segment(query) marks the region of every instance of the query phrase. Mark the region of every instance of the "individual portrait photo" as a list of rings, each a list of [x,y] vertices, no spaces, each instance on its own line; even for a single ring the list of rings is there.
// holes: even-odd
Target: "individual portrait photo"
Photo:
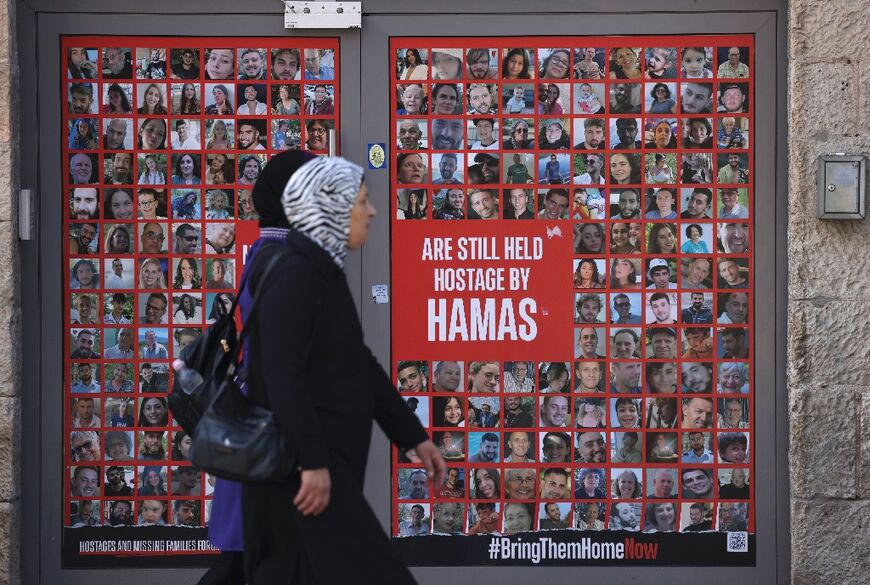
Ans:
[[[604,228],[604,224],[598,223],[575,223],[573,230],[573,249],[575,254],[583,255],[590,254],[604,254],[605,250],[606,238]],[[626,241],[627,239],[627,228],[626,230]]]
[[[101,484],[99,471],[99,467],[85,464],[72,467],[70,473],[70,495],[76,497],[83,497],[90,498],[99,497],[101,489]]]
[[[539,505],[539,530],[548,530],[567,529],[571,523],[571,506],[569,502],[548,502]]]
[[[202,297],[201,293],[181,293],[172,295],[172,305],[173,307],[171,320],[173,324],[190,324],[197,325],[202,323]]]
[[[749,182],[750,171],[749,170],[748,155],[743,153],[732,153],[717,156],[717,182],[721,184],[745,184]]]
[[[501,73],[502,78],[507,80],[526,79],[532,79],[536,76],[535,59],[535,53],[533,49],[527,48],[508,48],[502,50]]]
[[[435,83],[431,89],[431,95],[428,107],[428,113],[436,115],[455,115],[462,114],[464,102],[463,84],[445,83]]]
[[[68,121],[67,147],[71,150],[95,150],[99,148],[99,138],[98,121],[95,119],[79,118]]]
[[[397,219],[419,219],[426,220],[428,212],[427,191],[424,189],[399,189],[397,192]]]
[[[460,119],[456,119],[436,118],[432,120],[431,145],[434,150],[455,150],[462,149],[464,144],[464,122]]]
[[[397,49],[395,56],[395,79],[404,81],[423,80],[428,79],[429,68],[428,49],[406,48],[408,49]]]
[[[173,253],[188,255],[197,254],[201,252],[201,243],[203,240],[202,234],[198,224],[193,225],[189,223],[176,223],[171,226],[170,235],[175,237],[171,243]],[[179,264],[183,271],[187,269],[188,265]],[[185,281],[187,281],[188,274],[184,272]],[[191,267],[194,271],[196,267]],[[185,288],[191,288],[189,285]]]
[[[677,338],[677,334],[674,328],[670,327],[656,327],[647,329],[645,341],[646,345],[646,355],[648,358],[667,359],[671,360],[676,358],[678,353]],[[706,348],[706,343],[702,339],[698,344],[701,349]],[[699,353],[692,350],[692,354]]]
[[[395,536],[417,536],[428,535],[430,531],[431,518],[430,513],[430,504],[426,503],[421,503],[407,504],[403,503],[398,505],[397,511],[398,523],[398,531]]]
[[[466,76],[471,80],[479,80],[496,79],[498,74],[499,56],[497,49],[479,48],[471,48],[466,51],[465,59],[466,69]]]
[[[509,154],[503,154],[501,164],[504,171],[504,181],[511,184],[526,185],[534,184],[535,180],[535,155],[532,153],[521,153],[516,152]]]
[[[550,427],[555,428],[566,428],[571,424],[570,411],[570,401],[568,396],[564,396],[560,394],[553,394],[539,399],[540,412],[539,427],[546,428]]]
[[[610,159],[610,182],[618,185],[639,184],[643,175],[643,163],[640,154],[629,154],[620,152],[611,154]]]
[[[470,115],[482,115],[491,116],[499,113],[498,95],[498,88],[495,84],[491,84],[476,82],[466,83],[465,106],[466,113]]]
[[[720,79],[741,79],[750,77],[749,60],[749,56],[750,52],[748,47],[738,47],[716,47],[716,53],[718,66],[716,77]]]
[[[98,156],[95,154],[77,153],[69,156],[69,169],[68,182],[75,184],[95,184],[99,182],[99,171]]]
[[[573,260],[573,283],[575,289],[600,289],[605,287],[607,279],[607,261],[602,258],[586,258]],[[605,295],[598,295],[600,309],[592,316],[591,310],[595,307],[586,307],[585,316],[579,321],[590,323],[600,323],[607,322],[606,314],[601,311],[607,306]],[[578,312],[581,307],[577,306],[577,298],[575,298],[575,308]]]
[[[164,363],[142,363],[139,367],[139,391],[143,393],[163,393],[167,391],[169,375],[168,370],[168,364]]]
[[[272,148],[279,151],[286,150],[296,150],[300,148],[301,142],[301,127],[298,120],[285,120],[272,120],[271,132],[272,142]]]
[[[711,384],[712,380],[712,364],[701,362],[684,362],[680,363],[681,369],[682,393],[710,393],[712,390]]]
[[[130,289],[134,287],[136,272],[133,258],[112,258],[103,260],[103,265],[105,277],[105,287],[109,289]],[[70,287],[74,289],[79,288],[93,288],[99,284],[99,277],[96,265],[88,260],[79,260],[73,267],[73,278]],[[89,286],[82,286],[82,278],[87,282]]]
[[[226,223],[210,223],[206,224],[204,244],[204,250],[206,254],[217,254],[222,255],[233,254],[235,251],[235,223],[228,222]]]
[[[266,84],[239,83],[237,89],[237,100],[238,100],[236,113],[242,116],[265,115],[268,109],[267,102],[268,100]]]
[[[71,392],[78,394],[92,394],[99,393],[101,386],[100,381],[99,364],[95,364],[84,362],[72,363],[70,368]],[[87,352],[87,347],[94,347],[95,334],[94,330],[90,330],[84,329],[82,335],[71,336],[73,340],[78,341],[80,338],[84,342],[76,350],[76,355],[72,359],[95,359],[99,354],[92,356],[78,358]]]
[[[672,118],[647,118],[644,122],[643,132],[644,148],[659,150],[672,149],[676,149],[678,145],[677,138],[679,127],[676,119]],[[669,182],[674,183],[674,174],[670,174],[669,176],[665,177],[654,175],[655,179],[649,182],[665,183]],[[647,155],[647,162],[648,168],[652,161],[648,160],[650,155]],[[671,180],[665,180],[666,177]]]
[[[179,526],[184,526],[195,527],[201,525],[201,505],[199,501],[195,500],[181,500],[179,501],[174,501],[172,507],[172,524]]]
[[[619,500],[632,500],[641,499],[643,495],[643,486],[642,484],[643,472],[640,468],[613,468],[610,470],[611,492],[611,498]]]
[[[169,343],[169,329],[162,327],[151,327],[139,329],[137,341],[139,357],[146,359],[152,359],[163,360],[169,358],[167,347]]]
[[[465,190],[461,188],[452,188],[448,189],[442,189],[433,191],[432,207],[433,211],[433,219],[442,219],[446,220],[459,219],[465,219],[466,215],[466,199]]]
[[[683,433],[681,439],[682,463],[714,463],[715,459],[712,450],[712,434],[698,431]],[[683,497],[694,498],[709,498],[713,497],[711,476],[703,478],[694,473],[688,474],[684,471],[682,476],[683,490]],[[692,482],[693,476],[697,478],[697,482]],[[687,494],[687,490],[693,492]]]
[[[138,502],[137,525],[156,525],[163,526],[167,524],[167,501],[163,500],[158,500],[146,499]]]
[[[217,289],[235,289],[235,259],[213,258],[207,258],[205,262],[207,276],[205,283],[206,289],[214,290]]]
[[[440,431],[434,433],[433,440],[444,458],[449,462],[459,462],[464,461],[466,456],[465,439],[465,433],[450,431]],[[454,489],[459,486],[453,486]],[[453,497],[461,497],[459,496],[450,496]]]
[[[171,79],[188,80],[195,80],[200,78],[200,53],[199,49],[188,48],[170,49],[169,69]]]
[[[70,83],[67,92],[67,110],[71,114],[97,114],[98,96],[94,96],[94,83],[80,83]]]
[[[606,91],[604,83],[595,83],[583,82],[583,83],[573,83],[573,104],[572,113],[582,115],[605,115],[607,102]]]
[[[432,505],[432,530],[434,534],[457,534],[461,533],[465,524],[465,504],[452,502],[438,502]]]
[[[202,219],[200,197],[200,191],[185,189],[172,189],[172,196],[171,204],[172,212],[172,219],[178,219],[189,220]],[[192,159],[189,155],[182,155],[185,157]],[[191,168],[194,165],[190,164]]]
[[[718,462],[725,464],[745,464],[750,462],[749,432],[725,432],[723,433],[717,433]]]
[[[67,49],[67,77],[71,79],[97,79],[97,62],[99,58],[99,50],[95,48],[75,47],[71,47]]]
[[[271,78],[275,80],[280,80],[284,81],[291,80],[299,80],[301,71],[300,67],[303,63],[299,49],[283,47],[271,50]],[[312,59],[316,58],[316,55],[312,55]]]
[[[598,187],[603,186],[606,182],[606,156],[602,153],[593,153],[589,153],[574,155],[574,176],[572,182],[576,185],[590,185]],[[592,201],[591,203],[602,203],[602,209],[598,210],[598,215],[601,215],[600,219],[604,219],[603,202]],[[575,133],[579,130],[575,120]],[[582,215],[577,219],[585,219]],[[585,205],[589,208],[589,202]]]
[[[206,155],[205,183],[208,185],[223,185],[235,183],[236,155],[232,154],[217,153]],[[251,164],[250,169],[243,169],[251,175],[259,175],[260,165],[262,164],[259,159],[255,159],[254,163]],[[239,158],[245,158],[256,155],[244,155]],[[246,182],[249,179],[245,177]]]
[[[432,48],[431,73],[432,80],[455,80],[463,78],[463,50],[456,48]]]
[[[505,397],[503,415],[505,428],[531,428],[535,427],[536,407],[535,398],[513,395]],[[522,362],[512,362],[512,364],[517,364]]]
[[[235,295],[231,293],[206,293],[206,323],[209,324],[216,322],[220,318],[228,314],[231,310]]]
[[[96,223],[74,223],[69,225],[69,251],[71,255],[79,255],[94,254],[98,253],[100,246],[100,226]]]
[[[103,91],[100,109],[100,113],[104,115],[125,115],[133,113],[133,85],[130,83],[112,83],[102,85]]]
[[[134,433],[130,431],[108,431],[104,433],[105,453],[105,457],[107,461],[131,461],[133,458],[133,447],[134,441],[133,437]],[[132,414],[133,403],[129,400],[129,409]],[[118,399],[118,405],[126,401],[126,399]],[[124,420],[127,421],[125,413]]]
[[[282,84],[280,85],[273,85],[271,89],[271,109],[272,113],[284,116],[298,116],[301,112],[301,106],[300,89],[298,85]],[[311,88],[311,97],[314,98],[314,88],[318,86],[305,86]],[[325,91],[326,86],[323,86]]]
[[[741,113],[749,112],[749,84],[745,83],[720,83],[718,90],[718,101],[717,112],[730,114]]]
[[[523,468],[511,467],[504,470],[505,498],[512,500],[530,500],[536,498],[538,494],[538,484],[539,476],[537,470],[532,468]]]
[[[724,259],[719,259],[717,264],[718,282],[719,288],[726,289],[744,289],[748,288],[749,267],[749,260],[741,258],[726,258]]]
[[[641,323],[641,309],[643,301],[640,293],[618,293],[611,295],[610,310],[610,319],[612,323],[621,325]]]
[[[74,289],[88,290],[100,287],[100,276],[97,262],[89,259],[71,259],[69,262],[69,288]],[[131,264],[133,260],[128,260]]]
[[[328,152],[330,149],[331,135],[334,130],[334,122],[330,120],[310,119],[305,122],[305,144],[304,149],[319,152]]]
[[[170,111],[167,107],[166,84],[162,83],[138,83],[136,86],[136,96],[135,105],[137,113],[143,115],[165,115]]]
[[[537,445],[535,432],[515,430],[503,433],[502,458],[502,463],[527,463],[536,461],[536,451]]]
[[[197,496],[202,493],[201,476],[201,472],[190,466],[178,466],[172,468],[170,477],[171,493],[174,496]]]
[[[639,83],[615,83],[610,86],[609,107],[610,114],[638,114],[641,110],[641,105],[643,100],[642,91],[643,84]]]
[[[467,404],[465,399],[460,397],[439,397],[433,398],[433,422],[435,427],[466,427]]]
[[[165,466],[143,466],[137,468],[139,482],[135,493],[140,496],[168,496],[167,486],[168,484],[167,469]]]
[[[133,427],[136,417],[135,406],[135,402],[126,397],[121,397],[117,398],[108,398],[106,401],[106,407],[105,412],[107,420],[112,427],[121,428],[126,428]],[[109,450],[108,435],[107,433],[106,444],[106,449]],[[119,366],[128,364],[115,364],[116,368]]]
[[[104,224],[105,232],[104,250],[106,254],[116,255],[117,254],[132,254],[136,248],[134,227],[132,224]],[[78,226],[77,234],[75,238],[80,250],[85,243],[90,233],[85,227],[92,224],[72,224],[73,230]]]
[[[266,55],[266,49],[246,47],[237,50],[238,68],[238,79],[243,80],[265,80],[267,64]]]
[[[604,359],[607,345],[607,329],[602,327],[575,327],[574,334],[575,359],[594,360]]]
[[[713,243],[713,238],[714,224],[711,222],[699,222],[697,223],[683,223],[679,226],[683,229],[680,235],[680,249],[683,254],[710,254],[714,248]]]
[[[437,361],[433,362],[432,375],[432,385],[431,387],[433,392],[462,392],[465,387],[463,383],[464,377],[464,362],[458,361]],[[419,389],[406,391],[423,391]],[[425,390],[425,383],[423,387]],[[402,389],[400,384],[400,391]]]
[[[538,433],[539,439],[540,457],[541,463],[569,463],[571,460],[571,434],[566,432],[556,431],[552,431],[544,433]]]
[[[503,105],[502,114],[531,114],[535,112],[534,107],[534,100],[535,94],[533,85],[528,83],[524,83],[515,84],[511,83],[502,85],[501,101]]]
[[[604,428],[607,422],[606,411],[606,407],[604,399],[589,397],[584,398],[579,398],[574,401],[574,408],[575,416],[574,423],[576,428],[585,429],[593,429]]]
[[[174,119],[170,136],[170,148],[177,150],[199,150],[201,147],[201,128],[199,120],[191,119]],[[198,161],[200,156],[193,157]],[[178,155],[172,155],[174,159]]]
[[[703,532],[712,530],[712,512],[710,503],[697,502],[693,503],[685,503],[681,504],[680,522],[680,532]]]
[[[399,361],[396,366],[397,389],[401,392],[426,392],[429,369],[427,361],[409,361]]]
[[[697,257],[691,258],[680,258],[681,286],[685,289],[706,289],[712,287],[711,270],[711,261],[707,258]]]
[[[533,149],[535,146],[535,126],[534,121],[526,119],[505,119],[502,128],[502,135],[503,139],[502,146],[503,150],[512,150]]]
[[[104,298],[103,307],[104,323],[109,324],[131,324],[133,316],[133,294],[129,295],[122,293],[105,293]]]
[[[108,393],[131,393],[134,391],[135,369],[134,365],[129,363],[112,363],[105,366],[105,380],[104,391]],[[125,342],[125,337],[126,333],[122,333],[123,330],[117,330],[117,344],[120,348]]]
[[[592,468],[584,467],[575,470],[574,475],[575,486],[574,498],[580,500],[602,500],[607,498],[607,485],[606,470],[601,468]]]
[[[717,224],[717,249],[721,252],[727,254],[743,254],[749,252],[749,226],[747,223],[730,222]]]
[[[70,417],[72,423],[72,427],[78,429],[99,428],[101,426],[101,402],[99,398],[87,397],[79,397],[71,400]]]
[[[716,138],[717,145],[721,149],[741,149],[748,148],[749,144],[749,119],[746,117],[723,116],[718,119]]]
[[[575,293],[574,305],[575,309],[574,320],[574,324],[597,324],[606,322],[606,315],[605,311],[606,303],[606,296],[602,294],[584,293]],[[574,261],[579,265],[582,261]],[[589,263],[587,260],[586,264],[588,267]],[[587,274],[590,270],[586,269]]]
[[[647,532],[651,533],[658,532],[671,532],[675,530],[677,518],[677,504],[673,502],[663,502],[659,503],[650,503],[646,505],[644,513],[645,517],[643,532]]]
[[[643,456],[645,452],[643,442],[644,434],[632,431],[627,432],[611,433],[612,441],[610,445],[611,453],[611,460],[615,463],[639,463],[643,461]],[[638,475],[639,480],[642,475]]]
[[[428,109],[428,104],[427,89],[424,85],[412,83],[410,84],[398,84],[395,86],[396,108],[397,115],[417,115],[426,114]]]
[[[712,183],[712,155],[709,153],[685,153],[680,156],[680,179],[683,184],[707,184]]]
[[[641,503],[620,502],[611,504],[610,513],[608,520],[608,528],[611,530],[622,530],[632,532],[639,532],[641,527],[642,509],[643,507]]]
[[[108,47],[103,50],[102,63],[102,73],[104,79],[133,79],[133,55],[131,48]]]
[[[646,82],[644,86],[645,99],[644,104],[644,111],[648,114],[677,114],[677,95],[675,82]]]
[[[538,190],[538,206],[537,217],[540,219],[551,220],[568,219],[569,215],[570,204],[569,199],[570,197],[568,189],[558,188],[552,188],[545,190]]]
[[[728,429],[749,429],[750,411],[748,400],[744,398],[734,398],[719,398],[717,401],[717,428]]]
[[[135,54],[136,78],[143,79],[166,80],[168,76],[166,56],[166,50],[161,48],[137,48]]]
[[[712,83],[689,81],[685,81],[681,83],[681,94],[680,98],[681,112],[685,114],[702,114],[711,113],[713,106],[713,87]]]
[[[89,526],[98,526],[101,524],[99,502],[91,500],[75,500],[70,502],[70,518],[68,526],[72,528],[79,528]]]
[[[554,154],[539,154],[537,165],[538,181],[539,184],[562,184],[571,182],[573,176],[570,155],[566,154]]]
[[[303,50],[304,62],[304,80],[331,80],[335,79],[335,59],[334,50],[330,49],[315,49],[307,48]]]
[[[604,366],[601,362],[591,361],[577,361],[574,365],[574,392],[579,393],[595,393],[604,392],[605,388],[605,370]]]
[[[205,123],[206,125],[206,143],[205,148],[208,150],[222,150],[234,148],[235,142],[235,121],[231,119],[207,119]],[[221,154],[224,158],[226,161],[227,155]],[[209,155],[210,159],[216,155]],[[207,179],[212,178],[207,175]]]
[[[238,164],[238,183],[244,185],[254,185],[259,175],[266,163],[266,159],[265,155],[246,154],[248,155],[239,155]],[[226,180],[226,174],[222,177]],[[214,183],[218,184],[217,179]],[[308,121],[311,123],[316,121]]]
[[[685,47],[680,50],[680,77],[686,79],[711,79],[713,76],[713,47]]]
[[[226,116],[233,115],[236,111],[234,107],[235,102],[235,86],[230,83],[205,83],[203,90],[203,95],[205,107],[203,112],[208,116]]]
[[[496,189],[474,188],[468,190],[467,201],[468,199],[468,208],[467,215],[468,219],[491,220],[499,219],[499,206],[498,193]]]
[[[639,259],[616,258],[612,260],[609,275],[611,288],[618,290],[633,290],[642,288],[642,280],[641,263]],[[628,237],[629,225],[624,223],[613,223],[611,227],[611,253],[621,253],[620,249],[627,249],[629,254],[639,252],[630,242]]]
[[[398,499],[404,499],[423,500],[429,498],[429,478],[427,473],[424,469],[404,468],[397,469],[397,479],[396,483],[398,492]]]
[[[607,54],[606,50],[602,48],[587,47],[574,49],[573,56],[572,79],[578,79],[597,80],[605,78],[605,70],[607,58]]]
[[[103,172],[104,182],[119,185],[128,185],[133,183],[133,162],[132,153],[126,152],[116,152],[103,156]],[[114,219],[130,219],[133,217],[125,217],[127,209],[119,209],[117,205],[111,209]],[[114,193],[115,189],[104,189],[104,194],[107,196]],[[111,210],[106,206],[107,211]]]
[[[677,301],[677,295],[661,291],[650,293],[646,293],[645,298],[646,324],[651,325],[672,325],[677,323],[677,314],[678,310]]]
[[[681,303],[680,322],[690,324],[708,324],[713,322],[713,294],[700,291],[690,292],[681,294]]]
[[[396,164],[397,172],[397,182],[401,184],[421,184],[428,181],[428,154],[411,153],[397,154]],[[432,179],[434,183],[458,184],[462,182],[459,178],[455,177],[458,167],[456,154],[451,153],[433,155],[433,161],[437,156],[438,175]],[[442,163],[445,156],[449,161]],[[461,169],[459,169],[460,174],[461,178]]]
[[[684,148],[691,149],[711,149],[713,144],[714,139],[712,122],[711,118],[701,117],[692,117],[682,119],[682,143]]]
[[[748,500],[750,497],[750,470],[745,468],[736,467],[731,469],[720,469],[718,473],[718,479],[719,497],[725,499]]]
[[[726,187],[718,190],[720,206],[717,211],[717,218],[722,219],[746,219],[749,217],[748,202],[748,191],[744,188]]]
[[[579,187],[573,189],[571,218],[583,220],[592,219],[606,219],[606,202],[608,195],[606,190],[595,187]],[[573,177],[576,184],[579,178],[584,178],[589,173],[585,173],[579,177]],[[592,158],[590,158],[586,161],[589,166],[594,162]],[[597,155],[586,155],[588,156],[597,158]],[[575,173],[578,168],[575,162]]]
[[[539,388],[541,393],[569,393],[571,388],[570,383],[570,363],[564,362],[540,362],[538,365],[538,380]]]
[[[529,393],[533,392],[535,387],[534,382],[535,371],[534,362],[524,361],[512,361],[508,362],[504,362],[504,375],[503,380],[505,393]]]
[[[198,328],[182,328],[173,330],[173,356],[178,357],[183,349],[198,338],[202,334],[202,330]]]
[[[235,54],[233,49],[225,48],[208,48],[204,50],[205,66],[205,79],[216,80],[229,80],[234,79]]]
[[[562,115],[571,112],[570,88],[570,84],[566,83],[543,83],[538,86],[538,104],[537,113],[547,115]]]
[[[621,429],[635,429],[640,427],[642,415],[641,400],[632,398],[618,398],[610,400],[610,415],[614,425]],[[625,387],[629,386],[627,392],[639,394],[640,370],[639,364],[614,363],[611,367],[613,371],[613,392],[626,393]],[[628,455],[634,458],[634,449],[643,449],[643,442],[639,441]]]
[[[645,63],[644,72],[647,79],[659,80],[660,79],[675,79],[677,76],[677,66],[678,57],[676,48],[669,48],[657,47],[645,49]]]
[[[697,187],[693,188],[684,188],[680,190],[681,206],[680,218],[685,219],[693,220],[710,219],[712,216],[711,206],[713,202],[713,191],[705,187]]]
[[[609,140],[614,150],[629,150],[640,149],[642,145],[639,134],[639,130],[641,126],[640,118],[618,118],[610,120],[609,135]]]
[[[260,120],[242,119],[237,122],[237,148],[244,150],[265,150],[269,137],[265,120]]]
[[[561,118],[549,119],[542,119],[539,132],[540,138],[538,146],[541,150],[567,150],[571,148],[570,129],[570,125],[566,119]]]
[[[659,468],[646,469],[646,496],[650,499],[669,499],[677,497],[677,485],[676,481],[677,473],[677,469]],[[650,440],[653,444],[657,441],[654,438]]]
[[[498,135],[499,137],[499,123],[493,118],[476,118],[468,121],[466,133],[468,148],[472,150],[495,150],[499,148]],[[436,119],[433,123],[433,142],[435,138],[434,130]]]
[[[140,150],[162,150],[166,149],[167,130],[167,123],[165,119],[161,118],[140,118],[138,127],[136,148]]]
[[[140,185],[163,185],[167,184],[167,169],[168,159],[165,154],[153,153],[138,155],[137,162],[138,177],[137,182]],[[157,209],[143,211],[140,207],[140,214],[145,213],[154,213],[152,217],[144,216],[143,219],[155,219]],[[152,196],[156,196],[156,191],[149,189],[152,193]],[[140,189],[139,194],[141,199],[142,192]],[[164,212],[165,210],[165,195],[164,197]]]
[[[539,48],[537,51],[537,60],[540,65],[538,69],[538,77],[541,79],[567,79],[571,70],[571,53],[568,49],[562,48]]]
[[[396,148],[399,150],[422,150],[427,148],[429,143],[429,134],[427,121],[424,119],[401,119],[396,124],[396,133],[397,139]]]
[[[538,479],[540,486],[540,498],[550,500],[563,500],[571,498],[571,490],[570,469],[562,467],[550,467],[540,472]]]
[[[232,190],[211,189],[206,191],[205,201],[206,199],[205,219],[210,220],[224,220],[233,218],[233,213]]]
[[[129,500],[113,500],[105,502],[105,519],[107,524],[111,526],[130,526],[133,522],[133,502]]]

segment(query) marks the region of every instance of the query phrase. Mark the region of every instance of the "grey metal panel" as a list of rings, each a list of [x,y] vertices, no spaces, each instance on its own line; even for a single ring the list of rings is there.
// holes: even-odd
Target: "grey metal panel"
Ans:
[[[787,415],[784,372],[785,306],[785,233],[784,120],[785,69],[778,61],[784,61],[784,13],[773,10],[748,13],[720,12],[709,14],[661,14],[659,18],[639,14],[603,15],[581,12],[554,19],[549,13],[554,4],[547,4],[548,13],[533,21],[512,16],[473,14],[458,19],[442,14],[425,14],[424,37],[427,31],[449,31],[451,36],[575,35],[582,32],[598,35],[703,34],[751,33],[756,36],[755,108],[755,283],[755,364],[768,365],[756,373],[755,441],[759,446],[755,457],[757,567],[704,569],[680,567],[654,568],[656,581],[675,583],[697,582],[702,570],[704,583],[725,584],[740,579],[750,583],[788,583],[788,566]],[[362,142],[387,142],[389,138],[390,76],[389,36],[414,36],[422,23],[421,16],[384,15],[365,18],[362,35],[364,113]],[[536,577],[536,568],[506,568],[482,567],[450,568],[418,567],[413,570],[422,583],[440,583],[447,579],[454,583],[524,583]],[[362,286],[389,281],[389,218],[383,212],[376,218],[370,242],[363,251],[365,270]],[[385,526],[390,514],[390,483],[378,478],[388,478],[389,462],[387,441],[381,437],[373,446],[367,495]],[[389,306],[363,303],[363,323],[369,342],[382,363],[389,363],[390,352]],[[627,567],[616,572],[613,568],[583,567],[583,577],[611,582],[617,574],[621,583],[650,583],[650,568]],[[369,182],[377,208],[390,210],[389,174],[386,170],[371,174]],[[549,567],[546,575],[566,579],[576,578],[576,568]],[[671,3],[655,2],[656,9]]]
[[[22,104],[37,104],[36,110],[23,108],[22,128],[37,128],[22,145],[22,178],[38,175],[38,194],[42,203],[39,221],[38,260],[34,242],[22,246],[23,275],[28,288],[23,290],[25,301],[31,291],[33,297],[24,307],[26,315],[39,315],[39,329],[27,330],[23,387],[27,389],[29,410],[25,410],[23,460],[28,462],[23,479],[24,486],[39,486],[27,494],[22,515],[29,525],[24,533],[32,537],[22,541],[22,565],[25,569],[26,583],[103,584],[126,583],[195,582],[203,571],[177,569],[61,571],[62,479],[62,387],[57,384],[62,378],[62,306],[58,301],[63,285],[61,277],[61,207],[58,202],[62,166],[59,129],[62,115],[59,89],[60,34],[104,34],[109,31],[125,35],[151,35],[158,30],[162,35],[314,37],[339,36],[342,55],[345,50],[350,63],[359,63],[359,31],[336,31],[333,35],[310,30],[302,34],[284,29],[282,18],[242,15],[214,15],[205,20],[192,16],[134,18],[124,15],[38,14],[35,21],[26,14],[19,30],[22,39],[36,42],[35,48],[22,42],[22,65],[30,63],[30,69],[22,79]],[[349,131],[342,133],[341,151],[348,157],[358,161],[359,88],[357,82],[357,67],[342,67],[341,124]],[[350,258],[348,271],[359,281],[359,255]],[[46,137],[38,150],[35,143],[37,135]]]

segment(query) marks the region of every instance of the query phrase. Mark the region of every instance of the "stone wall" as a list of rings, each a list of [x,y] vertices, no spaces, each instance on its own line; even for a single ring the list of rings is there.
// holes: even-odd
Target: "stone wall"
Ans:
[[[867,551],[870,540],[870,347],[870,296],[865,288],[870,284],[870,221],[826,221],[816,219],[816,160],[820,154],[835,152],[870,155],[870,3],[853,0],[789,0],[788,142],[789,154],[788,250],[789,288],[788,381],[790,429],[792,582],[799,585],[867,582],[870,563]]]
[[[19,375],[20,347],[13,341],[20,339],[19,327],[20,316],[18,250],[17,243],[17,199],[12,196],[18,191],[18,96],[17,87],[18,69],[15,39],[15,0],[0,0],[0,104],[9,105],[0,108],[0,339],[6,340],[7,350],[0,353],[0,584],[17,583],[19,579],[19,540],[18,536],[20,437],[19,427],[20,415],[20,392]]]

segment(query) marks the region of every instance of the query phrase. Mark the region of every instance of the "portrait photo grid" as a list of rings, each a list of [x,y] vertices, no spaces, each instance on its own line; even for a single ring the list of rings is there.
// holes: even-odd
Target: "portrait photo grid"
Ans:
[[[172,359],[231,307],[243,265],[243,233],[257,233],[257,215],[252,202],[252,186],[272,155],[288,149],[306,149],[326,156],[338,139],[338,39],[163,37],[66,37],[62,39],[63,136],[64,282],[62,292],[66,325],[63,330],[64,527],[165,525],[203,527],[208,524],[215,479],[192,467],[188,457],[191,439],[172,418],[165,399],[173,384]]]
[[[393,298],[391,371],[396,387],[448,461],[447,479],[435,487],[414,454],[393,449],[392,524],[393,536],[508,534],[559,529],[644,532],[754,532],[754,274],[753,41],[749,36],[624,37],[398,38],[391,38],[391,255],[393,288],[415,281],[401,290],[433,291],[432,272],[413,263],[421,258],[416,243],[444,237],[500,236],[522,230],[564,249],[565,265],[542,275],[573,333],[547,340],[546,352],[527,353],[492,340],[456,349],[447,342],[426,341],[426,299]]]

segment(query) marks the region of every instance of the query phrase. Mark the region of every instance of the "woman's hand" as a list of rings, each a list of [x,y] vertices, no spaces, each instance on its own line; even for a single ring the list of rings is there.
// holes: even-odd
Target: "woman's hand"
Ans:
[[[433,486],[437,487],[443,484],[447,468],[447,465],[440,450],[434,444],[431,440],[426,440],[416,446],[413,450],[409,450],[407,454],[412,461],[417,462],[414,457],[423,464],[428,476],[433,479]]]
[[[295,498],[292,502],[303,515],[319,515],[327,506],[330,500],[331,480],[330,474],[327,467],[310,470],[303,470],[301,474],[301,486]]]

